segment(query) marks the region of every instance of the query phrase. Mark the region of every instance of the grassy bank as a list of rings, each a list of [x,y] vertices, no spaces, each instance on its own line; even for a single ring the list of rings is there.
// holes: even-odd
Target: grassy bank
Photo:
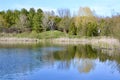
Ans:
[[[0,33],[0,43],[35,43],[44,42],[44,43],[48,42],[56,44],[89,44],[93,45],[106,46],[107,44],[107,47],[112,45],[119,46],[120,46],[119,40],[111,37],[105,37],[101,36],[97,37],[82,37],[74,35],[65,34],[64,32],[56,31],[45,31],[47,32],[38,33],[34,32],[28,33],[22,33],[18,34],[12,33],[13,34]]]
[[[64,34],[66,33],[59,31],[56,30],[52,31],[47,31],[39,33],[32,31],[34,32],[29,33],[25,32],[27,33],[18,33],[20,34],[12,33],[8,34],[10,33],[0,33],[0,37],[12,37],[23,38],[27,38],[25,37],[30,38],[44,39],[58,38],[64,37],[73,38],[80,38],[80,36],[76,35]]]
[[[20,34],[12,33],[0,33],[0,41],[1,45],[2,43],[6,44],[11,43],[9,44],[18,43],[36,43],[37,42],[38,43],[42,41],[47,41],[49,39],[53,39],[65,37],[73,36],[74,35],[70,35],[63,33],[65,32],[58,31],[54,30],[56,31],[47,31],[40,33],[34,32],[34,31],[30,33],[25,32],[27,33],[18,33]]]

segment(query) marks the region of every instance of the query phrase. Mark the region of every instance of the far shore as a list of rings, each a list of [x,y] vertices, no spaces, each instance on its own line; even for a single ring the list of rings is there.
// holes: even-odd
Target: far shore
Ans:
[[[58,38],[44,39],[29,38],[24,38],[10,37],[0,37],[0,44],[10,44],[25,43],[36,43],[45,42],[43,43],[49,42],[55,44],[93,44],[91,45],[100,44],[104,44],[113,45],[120,46],[120,44],[119,40],[114,38],[108,37],[101,37],[97,38],[99,37],[95,38],[97,37],[85,38]]]
[[[0,37],[0,44],[19,44],[17,43],[21,44],[25,44],[24,43],[26,44],[37,43],[39,42],[39,39],[31,38],[24,38],[10,37]]]

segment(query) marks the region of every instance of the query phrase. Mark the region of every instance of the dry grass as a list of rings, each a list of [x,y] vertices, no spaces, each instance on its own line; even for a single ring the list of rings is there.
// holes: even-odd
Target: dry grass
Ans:
[[[111,47],[118,46],[116,47],[120,46],[120,43],[118,39],[107,37],[103,37],[95,38],[97,37],[89,38],[57,38],[51,39],[53,38],[49,39],[43,39],[29,38],[23,38],[9,37],[1,37],[0,39],[0,43],[12,43],[10,44],[15,43],[35,43],[42,42],[47,43],[45,42],[50,42],[54,44],[89,44],[97,46],[106,47]]]
[[[116,45],[120,44],[118,39],[107,37],[103,37],[99,38],[62,38],[50,39],[48,40],[54,43],[67,44],[97,44],[104,43],[102,44],[106,43],[104,44]]]
[[[36,43],[40,41],[38,39],[26,38],[22,38],[10,37],[1,37],[0,40],[0,44],[9,44],[22,43]]]

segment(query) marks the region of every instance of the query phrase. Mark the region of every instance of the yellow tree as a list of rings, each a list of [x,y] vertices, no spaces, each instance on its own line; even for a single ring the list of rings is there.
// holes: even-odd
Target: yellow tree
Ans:
[[[78,11],[78,13],[75,17],[75,25],[77,28],[77,34],[82,36],[86,36],[87,34],[87,24],[90,22],[94,23],[92,22],[96,23],[96,19],[93,11],[88,7],[80,7]]]

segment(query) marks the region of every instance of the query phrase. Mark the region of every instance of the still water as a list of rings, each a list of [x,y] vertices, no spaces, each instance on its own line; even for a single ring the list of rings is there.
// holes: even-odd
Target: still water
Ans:
[[[120,80],[120,55],[119,51],[105,50],[93,47],[89,45],[76,45],[78,46],[72,45],[48,45],[26,45],[28,46],[22,45],[0,45],[0,80]]]

